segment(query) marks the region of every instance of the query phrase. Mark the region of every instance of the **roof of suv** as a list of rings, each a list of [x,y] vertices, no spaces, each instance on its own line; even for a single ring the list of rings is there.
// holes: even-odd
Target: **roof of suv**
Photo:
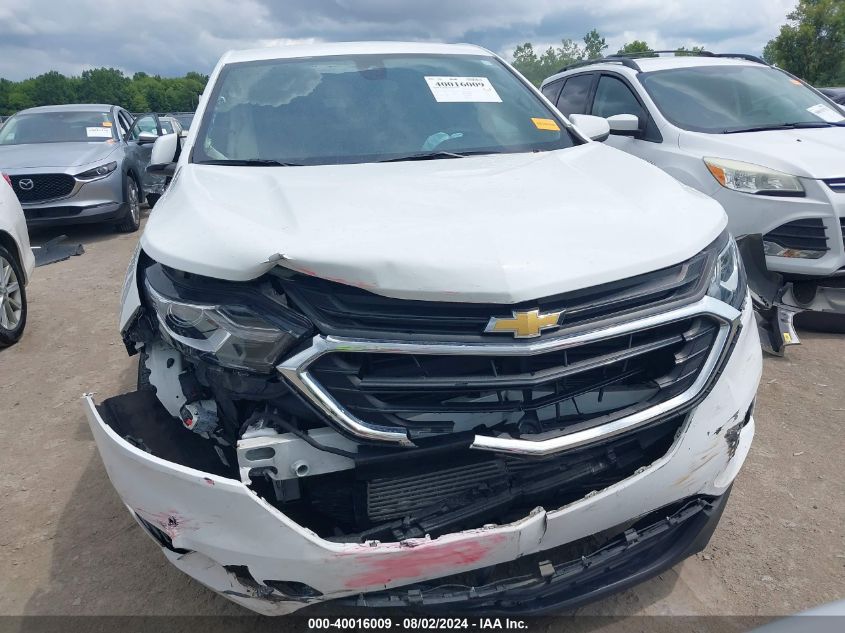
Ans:
[[[349,42],[285,45],[255,49],[227,51],[221,59],[221,63],[231,63],[249,61],[306,57],[317,57],[339,55],[388,54],[436,54],[494,55],[489,51],[476,45],[415,42],[365,41],[361,42]]]
[[[639,57],[624,58],[634,61],[639,68],[641,72],[647,72],[677,68],[716,66],[761,66],[758,62],[747,60],[743,58],[685,55],[677,56]],[[555,74],[546,79],[543,83],[555,80],[560,77],[577,71],[586,72],[598,69],[610,69],[619,70],[625,68],[621,61],[621,57],[598,60],[594,63],[573,67]],[[636,72],[632,68],[629,72]]]
[[[34,107],[23,110],[19,112],[34,113],[60,112],[64,111],[85,112],[100,112],[104,110],[107,111],[116,106],[107,104],[66,104],[62,105],[51,105]]]

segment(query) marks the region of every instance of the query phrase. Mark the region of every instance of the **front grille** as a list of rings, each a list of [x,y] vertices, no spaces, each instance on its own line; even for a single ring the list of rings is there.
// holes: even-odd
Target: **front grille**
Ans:
[[[33,203],[67,196],[73,191],[75,184],[74,178],[66,174],[33,174],[31,175],[23,175],[11,176],[13,189],[21,203]],[[23,187],[20,185],[23,180]]]
[[[766,234],[763,239],[768,242],[772,242],[787,248],[802,250],[829,251],[827,244],[828,239],[823,221],[818,218],[812,218],[793,221],[780,226]]]
[[[843,243],[845,243],[845,217],[840,217],[839,222],[840,222],[841,236],[842,234]]]
[[[665,308],[670,304],[685,301],[700,292],[711,248],[685,262],[650,273],[586,289],[513,305],[407,300],[388,298],[354,287],[279,269],[286,294],[307,317],[325,334],[379,338],[423,340],[427,337],[482,340],[503,339],[502,335],[482,335],[491,316],[510,316],[511,311],[539,309],[541,313],[564,310],[559,325],[568,329],[626,315]]]
[[[369,424],[406,428],[411,437],[495,427],[506,428],[515,436],[591,426],[659,404],[689,389],[701,371],[719,333],[719,323],[710,317],[699,316],[572,347],[531,355],[447,355],[336,351],[323,355],[308,367],[309,374],[345,409]]]
[[[839,178],[835,179],[828,179],[824,181],[828,186],[832,190],[837,193],[845,193],[845,178]]]

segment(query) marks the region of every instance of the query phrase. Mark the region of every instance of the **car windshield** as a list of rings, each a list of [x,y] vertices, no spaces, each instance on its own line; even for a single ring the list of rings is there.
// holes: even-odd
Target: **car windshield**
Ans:
[[[575,142],[554,113],[499,60],[489,56],[392,54],[277,60],[230,64],[223,69],[203,117],[193,153],[194,163],[317,165],[456,157],[468,154],[540,151],[571,147]]]
[[[13,145],[64,142],[104,142],[115,138],[112,118],[108,112],[86,111],[63,111],[59,112],[24,112],[13,115],[0,130],[0,145]]]
[[[839,110],[801,82],[774,68],[742,65],[725,65],[671,69],[639,74],[640,80],[664,116],[677,126],[687,130],[711,133],[726,133],[785,127],[821,127],[842,123],[845,119]]]

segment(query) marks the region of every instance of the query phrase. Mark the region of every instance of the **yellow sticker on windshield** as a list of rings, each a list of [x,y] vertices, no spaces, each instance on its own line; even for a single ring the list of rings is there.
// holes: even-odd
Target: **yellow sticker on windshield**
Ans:
[[[560,131],[560,128],[556,121],[552,119],[542,118],[532,118],[532,123],[533,122],[537,129],[543,130],[556,131]]]
[[[102,124],[103,127],[112,127],[112,122],[108,121],[103,121]]]

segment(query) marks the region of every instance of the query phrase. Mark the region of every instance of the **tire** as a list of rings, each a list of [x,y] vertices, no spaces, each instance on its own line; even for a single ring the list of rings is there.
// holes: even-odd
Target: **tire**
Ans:
[[[828,312],[818,312],[806,311],[795,316],[795,325],[799,328],[810,331],[833,333],[837,333],[841,334],[845,333],[845,314],[832,313]]]
[[[125,216],[117,225],[117,231],[125,233],[129,233],[137,231],[140,226],[140,219],[141,213],[140,209],[141,203],[141,196],[140,189],[137,182],[132,175],[125,175],[124,190],[125,201],[129,207]]]
[[[0,245],[0,348],[9,346],[17,342],[23,334],[25,328],[27,315],[27,301],[21,266],[16,256],[12,254],[4,247]]]

